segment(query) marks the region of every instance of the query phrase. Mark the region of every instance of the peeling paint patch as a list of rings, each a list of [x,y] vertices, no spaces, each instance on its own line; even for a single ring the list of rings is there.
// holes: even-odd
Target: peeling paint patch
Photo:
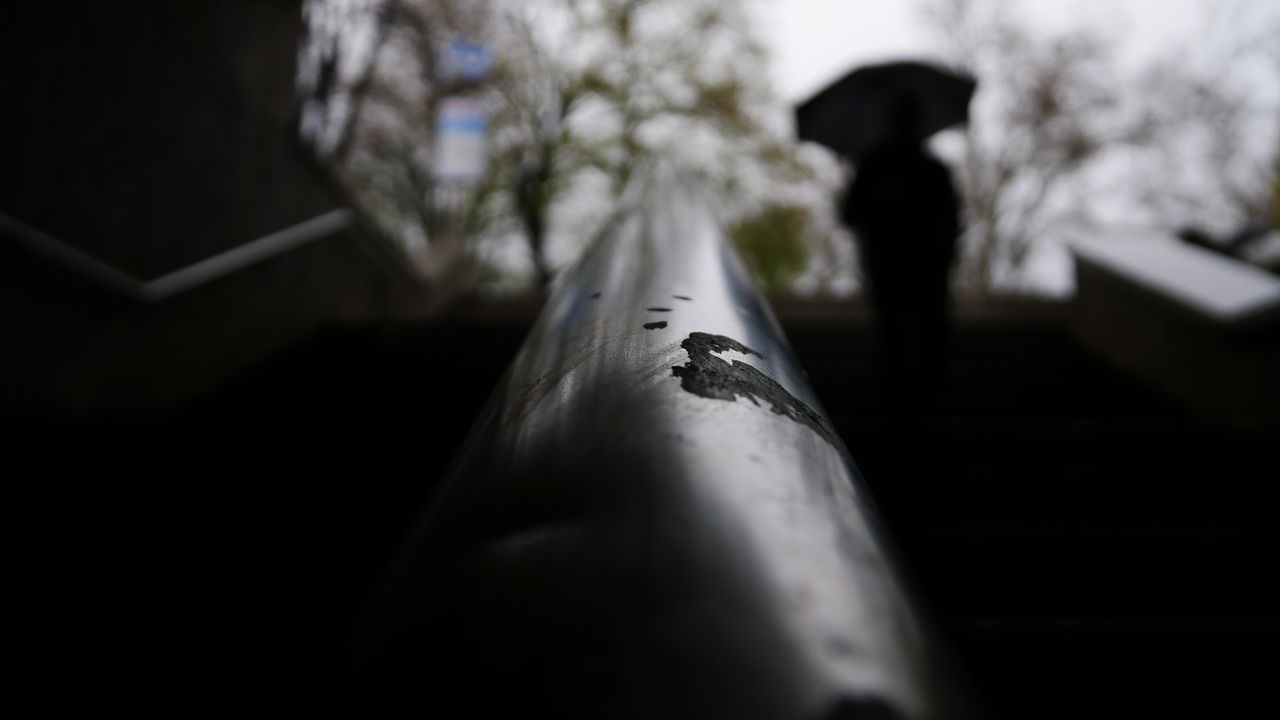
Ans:
[[[732,401],[741,395],[759,406],[763,400],[772,411],[809,427],[829,442],[834,442],[835,434],[828,426],[820,414],[792,395],[778,383],[749,364],[736,360],[731,363],[713,354],[733,351],[766,359],[764,355],[728,337],[694,331],[680,345],[689,354],[689,362],[672,368],[672,375],[680,378],[682,388],[689,392],[707,398]]]
[[[643,326],[645,330],[661,329],[666,327],[668,323],[665,321],[658,321],[654,322],[645,323]]]

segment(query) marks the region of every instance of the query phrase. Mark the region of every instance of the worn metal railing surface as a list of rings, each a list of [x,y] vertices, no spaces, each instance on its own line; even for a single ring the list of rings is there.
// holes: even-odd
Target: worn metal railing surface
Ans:
[[[565,273],[394,571],[358,654],[359,715],[400,701],[462,717],[692,718],[930,718],[968,716],[967,695],[956,688],[895,568],[856,470],[803,377],[769,309],[756,294],[694,184],[670,170],[657,170],[631,187],[617,215],[574,269]]]

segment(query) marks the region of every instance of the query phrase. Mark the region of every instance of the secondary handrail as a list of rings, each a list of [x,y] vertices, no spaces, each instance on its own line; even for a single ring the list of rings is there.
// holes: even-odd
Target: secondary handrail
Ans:
[[[101,289],[143,304],[159,303],[261,262],[301,247],[348,228],[355,217],[350,209],[340,208],[309,219],[201,260],[148,281],[144,281],[69,244],[0,211],[0,236],[8,237],[32,254],[91,283]]]

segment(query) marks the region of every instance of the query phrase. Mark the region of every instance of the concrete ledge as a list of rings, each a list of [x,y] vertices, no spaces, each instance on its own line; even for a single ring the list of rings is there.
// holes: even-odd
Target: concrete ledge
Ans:
[[[1280,380],[1275,369],[1280,367],[1280,280],[1257,268],[1166,237],[1105,237],[1073,244],[1078,292],[1073,311],[1073,326],[1083,345],[1109,363],[1211,421],[1247,427],[1280,427]]]
[[[1244,330],[1280,326],[1280,278],[1251,265],[1169,237],[1156,235],[1143,237],[1106,237],[1077,241],[1070,246],[1077,262],[1090,265],[1102,272],[1117,276],[1189,317],[1220,330]]]

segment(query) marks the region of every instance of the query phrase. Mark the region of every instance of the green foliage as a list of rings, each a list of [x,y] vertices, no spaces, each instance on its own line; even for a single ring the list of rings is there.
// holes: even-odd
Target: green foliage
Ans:
[[[1272,203],[1272,224],[1274,228],[1280,229],[1280,168],[1278,168],[1276,177],[1273,182]]]
[[[741,80],[735,77],[731,77],[721,82],[701,85],[695,88],[698,98],[690,113],[718,121],[722,127],[732,133],[749,134],[757,131],[745,107],[745,89]]]
[[[809,256],[807,239],[810,229],[809,210],[805,207],[775,202],[768,205],[758,212],[735,223],[729,228],[729,234],[744,257],[759,286],[768,293],[788,288],[805,270]]]

